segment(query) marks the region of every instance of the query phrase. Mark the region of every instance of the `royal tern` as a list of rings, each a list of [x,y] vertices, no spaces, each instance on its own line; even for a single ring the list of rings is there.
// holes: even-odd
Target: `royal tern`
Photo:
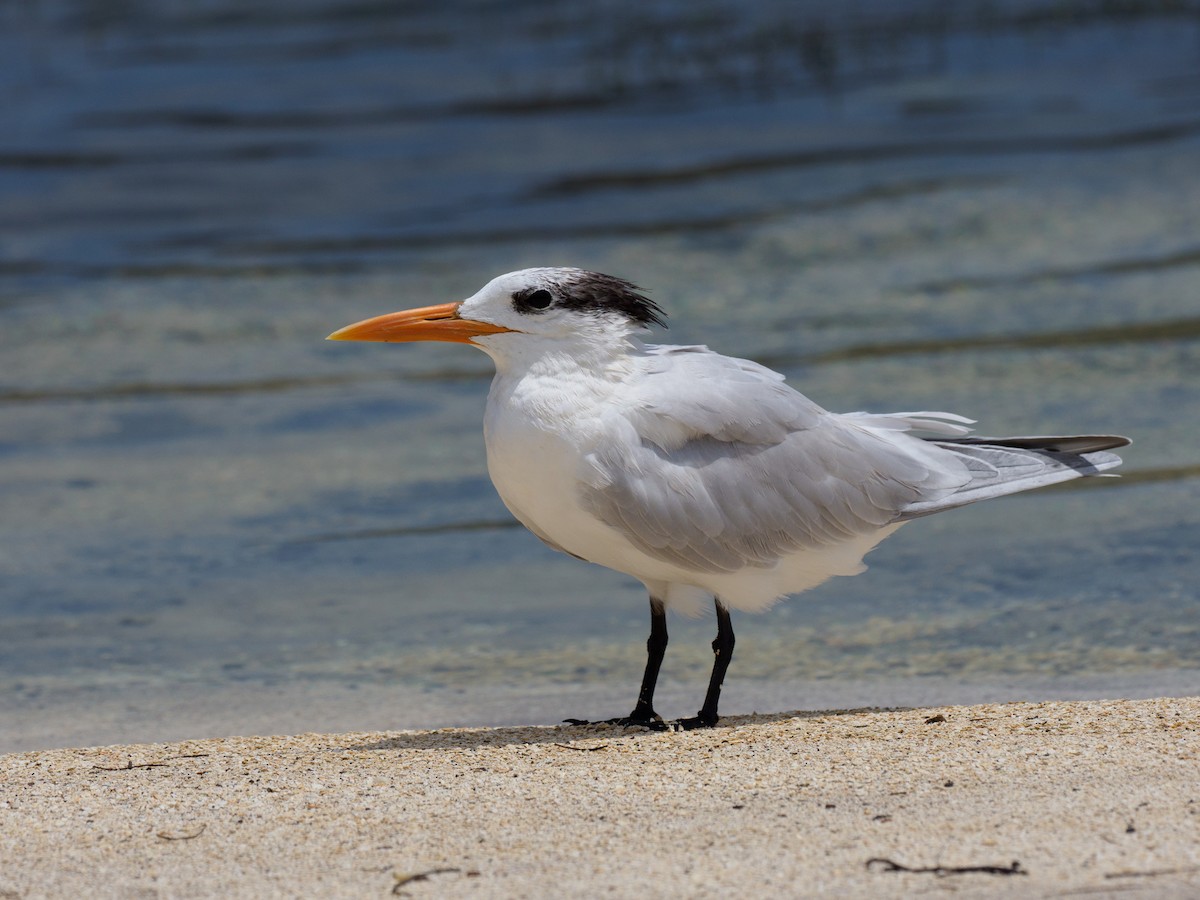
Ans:
[[[832,414],[784,383],[784,376],[751,361],[723,356],[702,346],[650,345],[635,336],[651,325],[665,325],[663,310],[627,280],[573,268],[534,268],[498,276],[467,300],[382,315],[340,329],[330,340],[396,342],[434,340],[473,344],[491,357],[497,370],[487,400],[484,425],[489,474],[506,507],[535,535],[556,550],[634,576],[649,593],[651,624],[646,668],[634,711],[612,723],[664,728],[653,706],[654,688],[667,643],[666,609],[694,614],[713,601],[718,624],[711,679],[698,716],[676,723],[686,729],[716,724],[720,690],[735,645],[729,610],[757,611],[836,576],[858,574],[865,554],[911,518],[1111,469],[1122,462],[1111,450],[1130,443],[1121,436],[966,437],[974,420],[943,412]]]

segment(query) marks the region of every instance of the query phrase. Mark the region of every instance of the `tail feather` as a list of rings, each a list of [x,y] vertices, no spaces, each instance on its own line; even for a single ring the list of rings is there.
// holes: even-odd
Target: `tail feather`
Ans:
[[[1002,438],[971,437],[957,438],[928,438],[928,442],[955,454],[971,476],[964,485],[948,495],[912,503],[902,511],[899,520],[903,521],[987,499],[1041,487],[1080,477],[1096,475],[1120,465],[1122,461],[1118,455],[1107,451],[1130,445],[1129,438],[1110,435],[1082,435],[1078,436],[1025,436]]]

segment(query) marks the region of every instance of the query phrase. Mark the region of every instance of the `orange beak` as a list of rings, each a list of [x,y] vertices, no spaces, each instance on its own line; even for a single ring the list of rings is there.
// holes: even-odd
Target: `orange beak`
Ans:
[[[345,327],[329,335],[328,340],[391,342],[427,341],[431,340],[464,343],[471,343],[473,337],[507,332],[513,330],[498,325],[459,317],[458,310],[461,304],[455,302],[392,313],[372,318]]]

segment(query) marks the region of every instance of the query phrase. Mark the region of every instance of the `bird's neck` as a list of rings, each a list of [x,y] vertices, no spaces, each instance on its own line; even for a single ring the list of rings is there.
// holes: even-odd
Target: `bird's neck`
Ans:
[[[551,435],[579,434],[590,430],[598,419],[612,410],[622,388],[636,369],[639,353],[635,342],[574,345],[559,340],[551,342],[525,342],[522,353],[496,357],[497,374],[491,386],[485,424],[490,453],[501,448],[507,437],[520,433],[518,444],[524,452]]]
[[[504,380],[522,380],[526,378],[552,381],[556,379],[573,380],[621,381],[628,377],[634,365],[633,359],[641,354],[642,344],[634,338],[621,333],[598,340],[593,335],[584,335],[571,339],[526,336],[518,344],[505,346],[502,351],[483,346],[495,362],[498,378]]]

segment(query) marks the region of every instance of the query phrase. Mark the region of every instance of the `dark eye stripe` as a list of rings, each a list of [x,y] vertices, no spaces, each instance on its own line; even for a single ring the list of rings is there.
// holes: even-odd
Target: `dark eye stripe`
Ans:
[[[538,280],[547,287],[537,288],[531,286],[515,290],[511,296],[513,309],[518,313],[533,315],[551,309],[585,313],[597,316],[623,316],[640,326],[658,325],[665,327],[665,314],[659,306],[640,292],[636,286],[620,278],[583,270],[564,268],[545,270],[554,277]]]

